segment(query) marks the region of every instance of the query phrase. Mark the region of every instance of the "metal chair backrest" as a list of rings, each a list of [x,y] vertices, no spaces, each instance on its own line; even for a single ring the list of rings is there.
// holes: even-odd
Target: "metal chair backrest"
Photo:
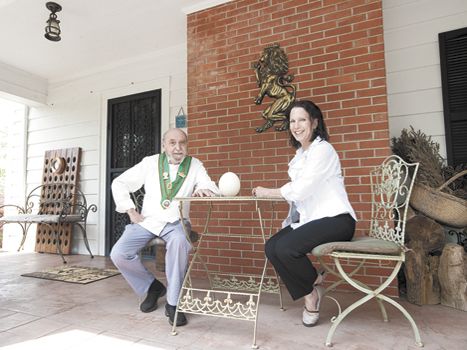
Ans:
[[[137,190],[137,191],[130,194],[134,203],[135,203],[136,209],[137,212],[141,213],[142,210],[145,193],[145,191],[144,186]]]
[[[371,187],[372,210],[370,232],[371,237],[394,242],[400,246],[404,246],[405,227],[408,207],[410,197],[419,165],[419,163],[408,163],[395,154],[386,158],[381,165],[377,167],[370,173]]]

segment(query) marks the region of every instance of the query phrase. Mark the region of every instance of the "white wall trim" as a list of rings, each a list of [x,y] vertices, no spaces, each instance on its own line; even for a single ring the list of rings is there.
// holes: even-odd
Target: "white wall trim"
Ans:
[[[107,110],[108,100],[111,99],[158,89],[161,89],[161,136],[170,126],[170,77],[168,76],[153,80],[135,84],[126,87],[108,90],[101,93],[101,105],[99,135],[100,142],[99,169],[99,202],[98,207],[100,208],[98,218],[98,226],[100,229],[97,239],[97,243],[98,255],[105,255],[106,205],[106,199],[105,192],[106,188],[107,144]]]
[[[0,63],[0,97],[2,96],[7,99],[27,105],[46,105],[48,83],[46,79],[34,75],[27,72],[1,62]]]
[[[193,6],[189,6],[182,8],[182,12],[186,14],[187,15],[193,13],[212,7],[225,3],[230,2],[230,0],[208,0],[194,5]]]

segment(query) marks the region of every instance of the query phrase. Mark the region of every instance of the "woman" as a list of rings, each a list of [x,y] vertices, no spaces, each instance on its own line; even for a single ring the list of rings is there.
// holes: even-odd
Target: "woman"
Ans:
[[[324,243],[335,241],[347,241],[352,239],[355,230],[356,216],[347,196],[344,185],[339,158],[335,150],[328,141],[328,135],[321,111],[313,102],[304,100],[294,102],[289,114],[290,130],[290,141],[293,147],[297,149],[296,154],[289,164],[288,173],[291,181],[276,189],[260,187],[253,188],[253,195],[258,197],[271,196],[281,196],[290,203],[289,215],[283,223],[283,228],[266,243],[265,249],[266,255],[272,264],[294,300],[304,297],[305,305],[303,313],[303,324],[308,327],[315,326],[319,319],[319,308],[322,290],[318,285],[322,280],[307,255],[313,248]]]

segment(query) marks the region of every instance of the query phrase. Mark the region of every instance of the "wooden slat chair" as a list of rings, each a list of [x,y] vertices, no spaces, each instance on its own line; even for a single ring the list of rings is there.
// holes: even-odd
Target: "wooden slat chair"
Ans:
[[[404,244],[405,227],[409,200],[419,164],[409,164],[397,156],[393,155],[386,158],[381,165],[377,167],[370,173],[371,187],[372,210],[369,236],[355,238],[349,242],[334,242],[323,244],[313,249],[312,253],[327,271],[339,279],[325,290],[325,294],[339,285],[346,282],[361,292],[366,293],[363,297],[349,306],[342,312],[339,304],[339,315],[331,320],[332,324],[326,339],[326,346],[332,346],[332,337],[337,327],[348,314],[361,305],[373,299],[378,302],[384,322],[388,322],[388,319],[383,300],[397,308],[408,320],[414,332],[416,345],[423,346],[416,323],[406,309],[394,300],[382,293],[388,287],[397,275],[405,259],[406,248]],[[387,261],[389,265],[394,265],[393,270],[384,282],[374,290],[362,282],[358,280],[356,275],[365,264],[365,262]],[[357,262],[357,266],[350,272],[344,270],[342,263],[350,260]],[[337,272],[324,261],[326,257],[331,258],[337,268]]]
[[[166,243],[163,239],[158,236],[156,236],[149,241],[143,249],[142,252],[146,252],[154,248],[155,250],[156,268],[158,271],[165,272],[165,263]],[[131,194],[133,200],[135,204],[137,212],[141,212],[145,193],[144,186],[139,190]],[[195,231],[191,230],[190,232],[189,239],[192,244],[199,240],[199,234]]]

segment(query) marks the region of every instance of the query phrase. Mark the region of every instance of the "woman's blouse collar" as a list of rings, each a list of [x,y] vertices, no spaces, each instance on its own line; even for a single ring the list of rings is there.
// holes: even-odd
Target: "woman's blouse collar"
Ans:
[[[299,155],[303,154],[309,151],[313,146],[322,141],[322,138],[319,136],[317,136],[309,146],[306,150],[302,150],[304,149],[301,147],[297,149],[296,154]]]

